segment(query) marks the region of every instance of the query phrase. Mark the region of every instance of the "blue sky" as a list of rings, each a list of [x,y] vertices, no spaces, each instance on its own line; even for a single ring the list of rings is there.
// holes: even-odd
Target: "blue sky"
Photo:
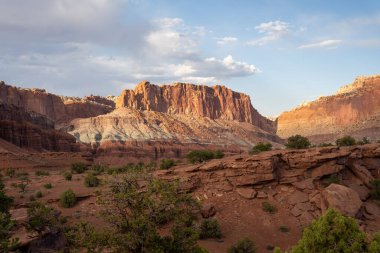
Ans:
[[[221,84],[250,95],[254,107],[266,116],[274,116],[303,102],[312,100],[322,95],[332,94],[342,85],[351,83],[357,75],[379,74],[380,38],[380,1],[354,1],[350,0],[318,1],[285,0],[237,1],[228,0],[216,1],[110,0],[1,0],[0,8],[0,78],[11,84],[24,87],[40,87],[57,94],[80,96],[91,94],[118,95],[122,89],[131,88],[142,79],[158,84],[178,81],[212,85]]]

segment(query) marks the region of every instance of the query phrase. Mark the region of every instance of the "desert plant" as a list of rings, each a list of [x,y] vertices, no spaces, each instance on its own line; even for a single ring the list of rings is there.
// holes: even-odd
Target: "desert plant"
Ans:
[[[70,181],[72,180],[72,173],[70,171],[66,171],[66,173],[65,171],[63,175],[65,179],[65,180]]]
[[[21,193],[25,193],[28,186],[30,182],[30,180],[26,179],[24,179],[20,181],[21,182],[17,184],[17,188],[19,188],[19,192]]]
[[[58,227],[59,223],[58,218],[55,214],[53,209],[39,202],[33,202],[27,210],[27,221],[25,226],[28,231],[32,231],[36,232],[40,235],[45,231],[50,230],[55,227]]]
[[[380,251],[380,232],[378,232],[374,234],[372,240],[368,246],[368,253],[379,253]]]
[[[352,137],[348,135],[346,136],[345,136],[336,140],[336,145],[339,146],[352,146],[356,144],[356,140]]]
[[[252,154],[257,154],[264,151],[268,151],[272,150],[272,144],[270,143],[265,143],[259,142],[259,143],[252,147],[252,148],[249,153]]]
[[[322,147],[324,147],[335,146],[331,143],[321,143],[317,146]]]
[[[41,191],[37,191],[36,194],[36,198],[42,198],[43,197],[43,193]]]
[[[200,231],[199,235],[200,239],[215,238],[221,238],[222,236],[222,235],[219,223],[218,222],[216,219],[206,219],[204,220],[203,220],[200,226]]]
[[[50,175],[50,173],[46,171],[38,170],[35,172],[36,177],[37,176],[46,176]]]
[[[214,154],[212,151],[206,150],[192,150],[194,151],[190,151],[186,156],[186,157],[190,163],[199,163],[204,162],[208,160],[210,160],[214,158]]]
[[[216,159],[220,159],[224,157],[224,155],[223,151],[219,150],[216,150],[214,153],[214,158]]]
[[[269,213],[273,214],[273,213],[277,212],[277,208],[275,206],[268,202],[263,202],[262,205],[262,210]]]
[[[253,242],[253,241],[248,238],[246,238],[239,241],[228,249],[228,253],[256,253],[256,248]]]
[[[48,189],[52,189],[53,187],[54,186],[50,183],[47,183],[43,185],[44,187],[44,188]]]
[[[11,220],[11,215],[7,212],[0,212],[0,252],[3,253],[14,252],[14,250],[19,244],[19,243],[18,239],[11,239],[12,234],[11,232],[14,226],[15,226],[15,222]]]
[[[369,144],[371,143],[369,138],[368,137],[364,137],[359,141],[357,143],[358,145],[362,145]]]
[[[71,169],[72,173],[80,174],[84,173],[87,169],[86,165],[82,163],[75,163],[71,165]]]
[[[300,135],[296,135],[289,137],[285,146],[290,149],[300,149],[307,148],[311,145],[309,140],[305,137]]]
[[[273,253],[282,253],[281,248],[279,247],[275,247]]]
[[[371,197],[375,199],[380,200],[380,179],[376,179],[371,181],[370,182],[371,187],[371,191],[370,193]]]
[[[342,182],[342,175],[340,174],[331,174],[327,179],[327,185],[334,184],[341,184]]]
[[[15,177],[16,173],[16,170],[13,168],[7,168],[5,172],[5,175],[11,178]]]
[[[98,178],[93,174],[92,173],[88,174],[85,178],[84,183],[86,187],[96,187],[98,186],[100,182],[99,178]]]
[[[0,179],[0,212],[3,213],[7,213],[13,202],[13,198],[6,195],[4,189],[5,188],[3,183]]]
[[[304,229],[301,240],[297,244],[296,246],[292,248],[291,253],[324,253],[337,252],[352,253],[365,252],[366,244],[365,240],[366,236],[360,229],[356,221],[352,218],[344,216],[337,211],[329,209],[326,213],[312,223],[308,228]]]
[[[108,167],[98,164],[94,165],[91,168],[91,172],[95,175],[99,175],[105,172],[108,168]]]
[[[70,189],[64,192],[60,195],[60,205],[65,208],[69,208],[74,206],[76,204],[77,200],[75,193]]]
[[[175,161],[171,159],[163,159],[162,161],[161,159],[160,168],[162,170],[166,170],[176,165]]]

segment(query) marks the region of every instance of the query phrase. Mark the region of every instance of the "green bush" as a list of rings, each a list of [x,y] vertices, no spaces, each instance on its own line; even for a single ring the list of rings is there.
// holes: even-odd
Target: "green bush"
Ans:
[[[373,235],[373,238],[368,247],[368,253],[379,253],[380,251],[380,232],[378,232]]]
[[[322,147],[324,147],[335,146],[331,143],[321,143],[317,146]]]
[[[300,135],[296,135],[289,137],[285,146],[290,149],[300,149],[307,148],[311,145],[309,140],[305,137]]]
[[[273,214],[273,213],[277,212],[277,208],[275,206],[268,202],[263,202],[262,205],[262,210],[269,213]]]
[[[91,168],[92,173],[95,175],[99,175],[105,172],[108,168],[108,167],[98,164],[97,165],[93,165]]]
[[[50,208],[39,202],[33,202],[27,210],[27,217],[26,227],[28,231],[32,231],[37,232],[40,236],[43,232],[47,231],[50,231],[53,227],[57,227],[59,223],[58,219],[54,213],[54,209]]]
[[[53,187],[54,186],[50,183],[45,184],[44,185],[43,184],[44,188],[48,189],[52,189]]]
[[[7,168],[5,174],[7,176],[11,178],[15,177],[16,173],[16,170],[13,168]]]
[[[72,180],[72,173],[70,171],[66,171],[66,173],[65,171],[63,175],[65,179],[65,180],[70,181]]]
[[[49,176],[50,174],[50,173],[46,171],[39,170],[35,172],[35,175],[38,176]]]
[[[366,236],[360,229],[358,224],[353,218],[347,217],[332,209],[329,209],[325,214],[313,222],[308,228],[304,229],[301,240],[297,244],[291,251],[291,253],[318,253],[329,253],[335,252],[354,253],[365,252],[366,246],[365,240]]]
[[[371,191],[370,193],[371,197],[375,199],[380,200],[380,179],[375,179],[370,182],[371,187]]]
[[[41,191],[37,191],[36,194],[36,198],[42,198],[43,197],[43,193]]]
[[[286,233],[290,231],[289,227],[285,226],[286,225],[281,225],[279,228],[279,229],[281,232]]]
[[[357,144],[360,145],[370,144],[371,143],[368,137],[363,137],[362,140],[358,141]]]
[[[72,173],[80,174],[84,173],[87,169],[86,165],[82,163],[75,163],[71,165],[71,169]]]
[[[84,181],[85,186],[88,187],[97,187],[99,185],[100,181],[96,176],[90,173],[90,174],[87,175]]]
[[[352,137],[347,135],[348,136],[345,136],[336,140],[336,145],[339,146],[352,146],[356,144],[356,140]]]
[[[228,253],[256,253],[256,248],[253,242],[253,241],[248,238],[246,238],[239,241],[228,249]]]
[[[190,151],[186,156],[186,157],[190,163],[200,163],[213,159],[219,159],[224,157],[224,153],[222,151],[218,150],[214,152],[213,151],[205,150],[192,150],[194,151]]]
[[[163,159],[162,161],[161,159],[160,168],[162,170],[166,170],[176,165],[175,161],[171,159]]]
[[[268,151],[272,150],[272,144],[270,143],[263,143],[261,142],[257,144],[253,147],[252,148],[249,153],[252,154],[257,154],[264,151]]]
[[[5,188],[3,183],[0,179],[0,212],[3,213],[7,213],[13,202],[13,198],[6,195],[4,189]]]
[[[76,204],[77,200],[75,193],[70,189],[64,192],[60,195],[60,205],[65,208],[69,208],[74,206]]]
[[[342,182],[342,175],[340,174],[331,174],[327,179],[327,185],[334,184],[341,184]]]
[[[200,226],[200,231],[199,235],[200,239],[215,238],[221,238],[222,236],[222,235],[219,223],[218,222],[216,219],[206,219],[204,220],[203,220]]]

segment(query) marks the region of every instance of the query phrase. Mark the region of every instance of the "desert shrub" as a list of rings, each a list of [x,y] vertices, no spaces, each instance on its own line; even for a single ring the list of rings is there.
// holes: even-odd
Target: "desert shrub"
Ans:
[[[50,183],[47,183],[43,185],[44,187],[44,188],[48,189],[52,189],[53,187],[54,186]]]
[[[65,171],[63,175],[65,179],[65,180],[70,181],[72,180],[72,173],[70,171],[66,171],[66,173]]]
[[[309,140],[305,137],[300,135],[296,135],[289,137],[285,146],[290,149],[300,149],[307,148],[311,145]]]
[[[324,147],[335,146],[331,143],[321,143],[317,146],[322,147]]]
[[[220,159],[224,157],[224,155],[223,151],[219,150],[218,150],[214,152],[214,158],[216,159]]]
[[[75,193],[70,189],[64,192],[60,195],[60,202],[59,202],[62,207],[67,208],[73,207],[76,204],[77,200]]]
[[[36,194],[36,198],[42,198],[43,197],[43,193],[41,191],[37,191]]]
[[[218,222],[216,219],[206,219],[204,220],[203,220],[200,226],[200,231],[199,235],[200,239],[215,238],[221,238],[222,236],[222,235],[219,223]]]
[[[380,179],[376,179],[371,181],[370,182],[371,187],[371,191],[370,193],[371,197],[375,199],[380,200]]]
[[[369,144],[371,143],[369,138],[368,137],[364,137],[359,141],[357,143],[358,145],[362,145]]]
[[[256,248],[253,242],[253,241],[248,238],[246,238],[239,241],[228,249],[228,253],[256,253]]]
[[[46,171],[39,170],[35,172],[35,175],[38,176],[46,176],[50,175],[50,173]]]
[[[352,146],[356,144],[356,140],[352,137],[347,135],[348,136],[345,136],[336,140],[336,145],[339,146]]]
[[[273,213],[277,212],[277,208],[275,206],[268,202],[263,202],[262,205],[262,210],[269,213],[273,214]]]
[[[18,188],[20,193],[25,193],[28,186],[30,182],[28,179],[24,179],[20,181],[21,182],[17,184],[17,188]]]
[[[217,159],[222,158],[224,157],[224,153],[221,151],[215,151],[215,152],[207,150],[192,150],[194,151],[190,151],[186,156],[189,162],[194,163],[199,163],[207,161],[213,159]]]
[[[3,183],[0,179],[0,212],[3,213],[7,213],[13,202],[13,198],[6,195],[4,189],[5,188]]]
[[[85,178],[84,183],[86,187],[96,187],[98,186],[100,182],[99,178],[98,178],[93,174],[92,173],[88,174]]]
[[[281,248],[279,247],[275,247],[273,253],[282,253]]]
[[[86,165],[82,163],[75,163],[71,165],[71,169],[72,173],[80,174],[84,173],[87,169]]]
[[[11,178],[15,177],[16,173],[16,170],[13,168],[7,168],[5,172],[5,175]]]
[[[341,184],[342,182],[342,175],[340,174],[331,174],[327,179],[327,185],[334,184]]]
[[[91,168],[91,172],[95,175],[99,175],[105,172],[108,168],[108,167],[98,164],[97,165],[93,165]]]
[[[264,151],[268,151],[272,150],[272,144],[270,143],[263,143],[261,142],[257,144],[253,147],[252,148],[249,153],[252,154],[257,154]]]
[[[312,223],[308,228],[304,229],[301,240],[297,244],[296,246],[292,248],[291,253],[324,253],[337,252],[352,253],[365,252],[366,245],[365,240],[366,236],[360,229],[358,224],[353,218],[347,217],[332,209],[329,209],[326,213]]]
[[[0,252],[2,253],[15,252],[13,251],[19,244],[18,239],[11,239],[12,234],[11,232],[13,228],[15,225],[14,221],[11,220],[11,215],[7,212],[0,212]]]
[[[175,161],[171,159],[163,159],[162,161],[161,159],[160,168],[162,170],[166,170],[176,165]]]
[[[152,176],[144,173],[128,173],[122,180],[112,183],[110,192],[100,197],[99,202],[102,206],[102,216],[113,225],[110,232],[112,237],[109,241],[109,246],[112,252],[129,252],[134,253],[141,252],[145,253],[152,252],[196,252],[198,249],[197,243],[198,235],[194,225],[195,215],[199,208],[199,203],[193,199],[191,195],[180,191],[178,182],[169,182],[153,178]],[[172,227],[170,235],[164,236],[159,235],[159,229],[171,221]],[[141,180],[146,182],[143,192],[141,190]]]
[[[290,231],[289,227],[285,226],[286,225],[281,225],[279,228],[279,229],[281,232],[286,233]]]
[[[269,251],[275,250],[273,249],[276,247],[270,244],[266,246],[266,249]]]
[[[33,202],[27,210],[27,221],[25,226],[28,231],[31,231],[36,232],[40,235],[44,233],[43,232],[47,231],[51,231],[52,228],[57,227],[59,223],[58,218],[55,214],[53,209],[39,202]]]
[[[376,253],[380,252],[380,232],[378,232],[373,235],[373,239],[372,240],[368,246],[368,253]]]

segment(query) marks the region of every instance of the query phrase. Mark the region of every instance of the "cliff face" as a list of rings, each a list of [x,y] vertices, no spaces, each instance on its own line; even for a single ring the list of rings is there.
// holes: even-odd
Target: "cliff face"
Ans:
[[[116,108],[125,107],[136,109],[160,112],[171,114],[183,114],[204,117],[208,117],[212,119],[232,120],[250,123],[263,129],[269,132],[274,132],[274,127],[273,122],[260,115],[252,106],[249,96],[241,93],[235,92],[223,86],[216,86],[212,87],[182,83],[176,83],[173,85],[167,85],[159,86],[151,84],[147,81],[143,81],[136,86],[134,90],[124,90],[116,102]]]
[[[113,110],[114,106],[114,102],[112,100],[96,96],[86,97],[82,99],[78,98],[62,97],[48,93],[42,89],[23,89],[7,85],[3,82],[0,82],[0,102],[1,102],[19,107],[31,112],[35,112],[45,116],[59,123],[68,121],[75,118],[81,118],[92,117],[107,113]]]
[[[286,138],[292,135],[297,134],[308,136],[315,141],[331,141],[340,136],[347,134],[360,138],[366,136],[374,138],[378,138],[380,134],[380,75],[367,77],[360,77],[355,80],[353,84],[342,87],[335,95],[320,98],[312,102],[305,104],[287,112],[282,113],[277,120],[277,134],[281,137]]]
[[[42,115],[32,112],[28,112],[23,109],[16,106],[2,103],[0,103],[0,139],[3,139],[20,147],[25,148],[42,151],[42,150],[71,152],[72,151],[78,151],[79,148],[74,137],[66,133],[60,132],[55,130],[53,121]]]

